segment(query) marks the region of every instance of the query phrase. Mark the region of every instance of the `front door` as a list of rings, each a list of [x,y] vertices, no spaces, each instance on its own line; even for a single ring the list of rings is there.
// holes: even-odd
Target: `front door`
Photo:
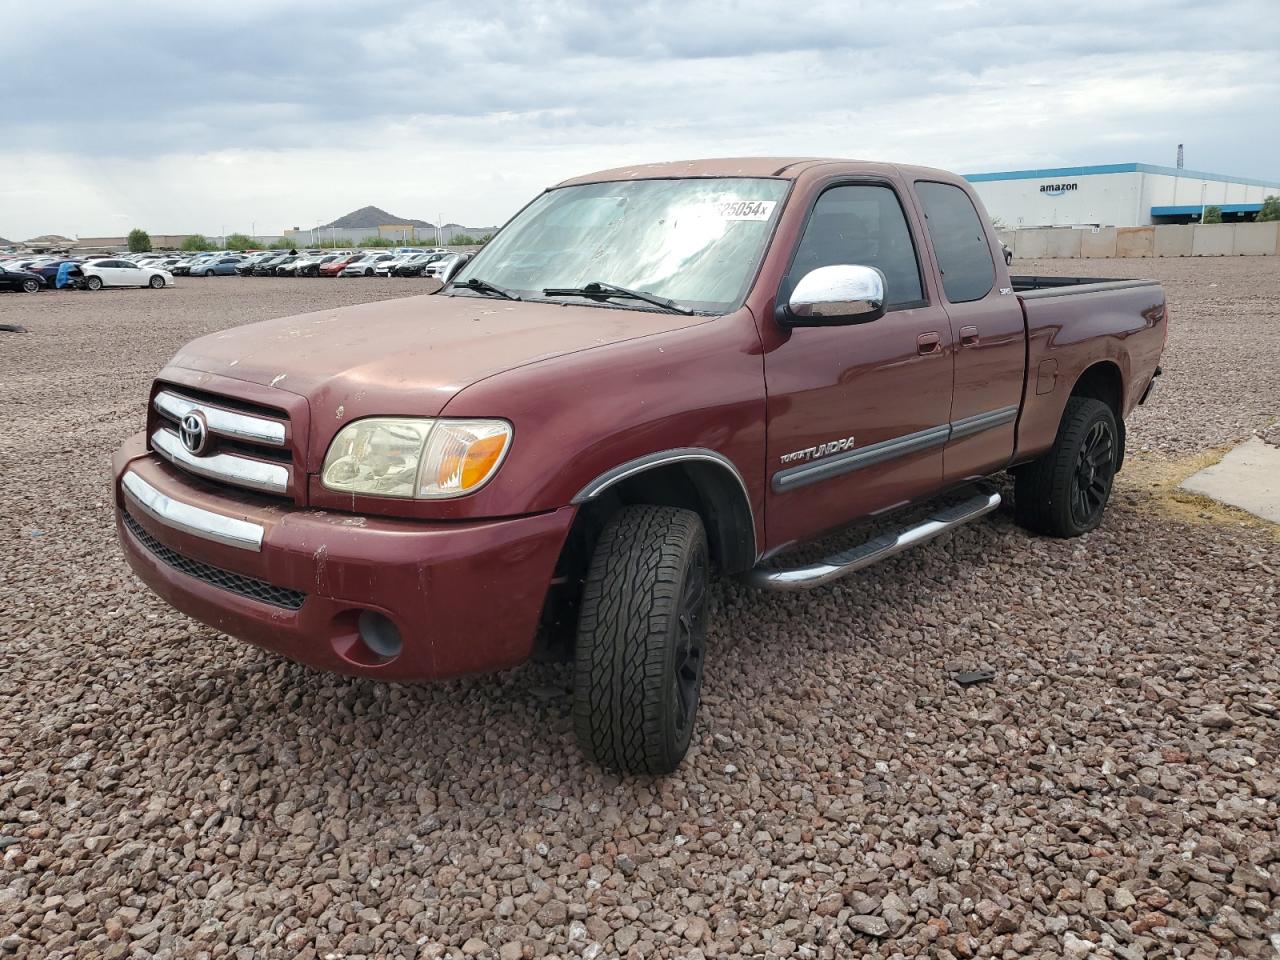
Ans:
[[[835,184],[820,195],[810,215],[778,297],[781,303],[807,272],[825,265],[850,264],[876,267],[885,275],[887,311],[880,319],[864,324],[793,329],[766,353],[767,417],[768,541],[774,549],[928,495],[941,486],[952,395],[953,340],[948,318],[912,239],[913,206],[903,204],[897,186],[879,180]]]

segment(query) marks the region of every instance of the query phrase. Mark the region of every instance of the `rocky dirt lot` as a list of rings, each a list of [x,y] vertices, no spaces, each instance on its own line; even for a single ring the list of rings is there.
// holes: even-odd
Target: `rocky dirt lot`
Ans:
[[[116,551],[107,470],[112,448],[142,425],[148,378],[189,337],[236,323],[424,289],[411,281],[190,280],[169,291],[2,295],[0,320],[27,325],[29,334],[0,333],[0,521],[0,957],[721,957],[1275,957],[1267,935],[1280,932],[1280,540],[1270,528],[1170,492],[1204,453],[1263,429],[1280,414],[1280,259],[1016,263],[1017,271],[1159,276],[1166,281],[1174,316],[1161,393],[1131,421],[1131,457],[1103,528],[1075,542],[1032,538],[1001,513],[819,593],[765,596],[726,583],[718,592],[704,704],[691,755],[675,777],[623,780],[585,765],[572,739],[565,666],[534,666],[497,676],[417,688],[318,675],[185,619],[136,583]],[[991,668],[993,682],[961,688],[951,670]]]

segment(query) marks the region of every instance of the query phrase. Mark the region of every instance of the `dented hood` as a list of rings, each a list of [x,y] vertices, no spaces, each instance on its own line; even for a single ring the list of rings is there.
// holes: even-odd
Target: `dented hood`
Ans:
[[[428,295],[367,303],[236,327],[192,341],[173,358],[171,366],[267,385],[306,397],[314,423],[345,421],[368,415],[436,415],[463,387],[515,367],[570,353],[705,322],[709,318],[624,309],[512,301],[485,297]]]

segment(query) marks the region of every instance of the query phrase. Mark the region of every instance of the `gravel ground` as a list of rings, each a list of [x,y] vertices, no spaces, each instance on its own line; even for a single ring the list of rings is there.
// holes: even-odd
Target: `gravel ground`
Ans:
[[[1280,931],[1280,658],[1280,539],[1262,526],[1226,521],[1210,510],[1169,512],[1151,470],[1261,430],[1280,413],[1280,259],[1017,264],[1018,270],[1159,276],[1167,281],[1174,319],[1159,402],[1133,419],[1130,468],[1101,529],[1074,542],[1031,538],[1001,513],[823,591],[803,596],[753,594],[731,583],[719,588],[703,710],[688,761],[672,778],[622,780],[585,765],[572,741],[565,667],[538,665],[492,677],[415,688],[316,674],[189,621],[152,596],[129,575],[114,544],[106,470],[110,451],[141,424],[148,378],[189,337],[238,322],[423,289],[399,281],[189,281],[170,291],[4,295],[0,317],[32,332],[0,335],[0,511],[6,546],[0,562],[0,957],[719,957],[1275,957],[1266,935]],[[949,672],[988,667],[994,681],[961,688]]]

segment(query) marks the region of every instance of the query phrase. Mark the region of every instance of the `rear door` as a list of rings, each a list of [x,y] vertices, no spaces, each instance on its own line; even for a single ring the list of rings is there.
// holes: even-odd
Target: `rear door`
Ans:
[[[784,303],[802,276],[823,265],[850,264],[877,267],[886,277],[887,313],[873,322],[843,326],[795,328],[766,353],[769,543],[779,546],[811,537],[863,516],[926,496],[941,485],[952,388],[952,339],[948,319],[918,250],[918,223],[898,184],[876,178],[834,182],[815,201],[777,298]]]
[[[987,475],[1004,467],[1013,455],[1016,423],[1024,384],[1026,336],[1021,306],[1011,290],[1003,262],[998,267],[990,233],[967,190],[955,184],[920,179],[913,185],[925,220],[942,287],[942,295],[956,341],[954,372],[955,391],[951,415],[951,435],[944,456],[947,484]]]

